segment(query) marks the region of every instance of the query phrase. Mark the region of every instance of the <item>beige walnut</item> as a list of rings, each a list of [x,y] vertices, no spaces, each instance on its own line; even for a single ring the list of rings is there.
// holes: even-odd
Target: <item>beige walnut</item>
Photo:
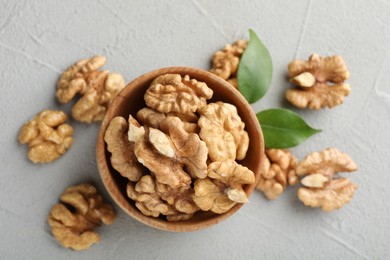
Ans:
[[[213,55],[212,60],[212,68],[210,72],[226,80],[236,88],[238,88],[237,79],[236,80],[239,62],[242,55],[246,48],[247,48],[248,42],[243,40],[237,40],[233,45],[229,44],[225,45],[225,46],[222,50],[218,51]]]
[[[287,90],[286,95],[287,100],[297,107],[302,108],[318,109],[326,107],[330,108],[342,104],[346,96],[348,96],[351,90],[349,84],[344,84],[344,81],[349,78],[349,72],[345,63],[341,56],[320,57],[317,53],[310,56],[308,61],[295,60],[288,65],[288,75],[292,83],[298,86],[297,88]]]
[[[64,124],[68,117],[64,112],[55,110],[43,110],[31,120],[25,124],[24,124],[19,133],[18,139],[21,144],[28,144],[28,158],[35,163],[47,163],[57,159],[67,151],[73,143],[73,128],[68,124]]]
[[[79,185],[67,188],[61,196],[60,199],[62,203],[54,205],[48,217],[48,222],[51,227],[53,236],[59,241],[62,246],[76,250],[83,250],[88,249],[91,245],[100,242],[100,237],[93,229],[101,225],[101,223],[110,224],[114,222],[116,215],[111,205],[104,203],[102,198],[97,192],[96,188],[89,184],[81,184]]]
[[[158,181],[161,183],[169,185],[173,188],[184,187],[188,187],[191,182],[191,178],[183,169],[183,164],[177,161],[176,158],[165,156],[174,153],[172,145],[159,146],[157,145],[158,137],[154,145],[150,141],[150,129],[141,125],[130,115],[129,118],[129,123],[128,140],[134,143],[134,152],[138,161],[154,173]],[[165,134],[155,128],[151,133],[153,138],[153,134],[159,134],[160,137]],[[159,147],[161,149],[157,150],[155,146]]]
[[[72,100],[77,94],[83,95],[75,104],[72,109],[72,116],[77,120],[82,122],[91,123],[95,121],[101,121],[109,105],[119,92],[126,86],[122,75],[115,73],[110,73],[107,71],[99,71],[98,69],[104,65],[106,61],[106,58],[102,56],[96,56],[89,59],[84,59],[79,61],[65,71],[61,76],[57,84],[57,96],[60,102],[65,104]]]
[[[298,178],[295,172],[295,168],[297,164],[297,161],[290,151],[286,150],[278,149],[266,149],[266,153],[264,157],[262,167],[261,174],[256,186],[257,189],[263,192],[266,197],[271,200],[275,199],[286,189],[288,185],[294,185],[298,183]]]
[[[190,188],[186,188],[182,187],[177,189],[174,189],[167,185],[159,183],[152,175],[145,175],[134,185],[133,183],[129,182],[127,186],[127,195],[136,202],[136,206],[144,215],[156,217],[163,215],[168,216],[166,220],[173,221],[181,221],[190,218],[194,212],[198,211],[199,209],[193,201],[192,198],[193,190]]]
[[[238,114],[236,107],[230,104],[221,102],[217,102],[215,103],[211,103],[199,109],[200,117],[198,123],[200,130],[199,136],[207,145],[209,152],[209,156],[212,161],[216,161],[235,160],[233,159],[241,160],[245,158],[249,145],[249,136],[245,129],[245,123],[243,122]]]
[[[137,113],[137,119],[144,125],[158,129],[160,128],[160,125],[163,120],[168,116],[174,116],[180,118],[183,124],[183,128],[189,133],[197,133],[199,132],[199,128],[197,124],[198,118],[198,116],[194,113],[185,113],[187,114],[173,112],[164,114],[153,109],[147,107],[140,109]]]
[[[184,165],[185,170],[189,173],[192,178],[205,178],[207,175],[207,164],[208,150],[205,142],[202,141],[197,134],[191,133],[187,133],[184,128],[182,121],[177,117],[168,116],[167,118],[162,121],[161,128],[169,137],[171,146],[173,148],[174,154],[173,158]],[[153,141],[152,144],[156,144]],[[149,137],[150,140],[150,134]]]
[[[238,203],[244,203],[248,202],[247,195],[243,189],[243,185],[248,184],[253,184],[255,181],[255,177],[252,171],[247,168],[237,163],[233,160],[227,160],[223,162],[214,162],[208,165],[208,177],[204,179],[199,179],[195,181],[194,189],[195,191],[194,200],[201,210],[206,211],[210,210],[215,213],[220,214],[227,212],[235,205]]]
[[[110,160],[112,167],[120,173],[123,177],[127,178],[131,181],[138,181],[143,174],[144,170],[143,166],[139,163],[134,153],[134,143],[130,142],[127,137],[128,129],[128,122],[122,117],[114,117],[110,122],[109,126],[108,126],[104,136],[104,139],[107,145],[107,149],[111,154]]]
[[[206,105],[206,100],[211,98],[214,92],[208,87],[206,83],[191,79],[188,76],[182,77],[178,74],[165,74],[154,79],[144,96],[145,101],[147,106],[163,113],[168,113],[173,112],[185,114],[195,112],[199,108]]]
[[[297,165],[296,172],[298,176],[306,176],[300,181],[305,186],[298,189],[298,197],[306,206],[317,207],[321,207],[325,211],[331,211],[340,208],[351,200],[356,190],[357,186],[351,182],[346,178],[337,178],[336,174],[339,172],[352,172],[356,170],[357,166],[347,154],[341,153],[337,148],[329,148],[323,151],[312,153],[305,157],[305,159]]]

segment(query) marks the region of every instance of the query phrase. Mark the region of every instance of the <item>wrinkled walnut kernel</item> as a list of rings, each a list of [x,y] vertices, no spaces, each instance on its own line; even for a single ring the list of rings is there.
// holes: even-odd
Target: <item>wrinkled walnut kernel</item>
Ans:
[[[106,61],[105,57],[101,56],[97,56],[90,59],[85,59],[81,60],[66,70],[61,76],[57,85],[57,96],[60,102],[66,104],[78,94],[83,95],[72,108],[72,116],[77,120],[82,122],[91,123],[95,121],[101,121],[109,105],[119,92],[126,86],[122,75],[115,73],[108,74],[110,73],[107,71],[98,71],[98,69],[104,65]]]
[[[197,134],[191,133],[187,133],[184,129],[183,124],[178,117],[174,117],[168,116],[162,123],[161,128],[164,132],[168,134],[173,146],[175,158],[178,162],[184,164],[186,171],[194,178],[205,178],[207,174],[207,166],[206,162],[207,160],[208,150],[206,144],[201,140]]]
[[[297,163],[296,159],[289,150],[275,149],[267,149],[263,161],[261,174],[256,187],[258,190],[262,191],[267,198],[271,200],[276,198],[286,189],[288,185],[295,185],[298,181],[298,177],[296,176],[295,169]]]
[[[253,184],[255,181],[255,177],[252,171],[245,167],[236,163],[234,160],[228,160],[223,162],[214,162],[208,165],[208,177],[196,180],[194,188],[195,191],[194,200],[201,210],[206,211],[210,210],[215,213],[220,214],[224,213],[231,209],[236,203],[244,203],[248,202],[247,195],[243,189],[243,185],[248,184]]]
[[[195,112],[199,108],[206,105],[206,100],[211,98],[213,92],[205,83],[197,81],[186,76],[183,78],[178,74],[165,74],[154,79],[144,96],[145,101],[147,106],[163,113],[168,113],[173,112],[186,114]]]
[[[217,102],[215,103],[211,103],[199,109],[200,116],[198,124],[201,129],[199,135],[201,138],[207,145],[209,152],[209,156],[212,161],[223,161],[233,159],[241,160],[245,158],[249,145],[249,134],[244,130],[245,126],[238,114],[236,107],[230,104],[221,102]]]
[[[197,124],[198,118],[196,114],[194,113],[187,113],[185,114],[172,112],[164,114],[153,109],[146,107],[144,108],[143,108],[137,112],[137,119],[144,125],[158,129],[160,129],[160,123],[168,116],[174,116],[180,118],[183,124],[183,128],[189,133],[198,133],[199,129]]]
[[[233,45],[227,44],[221,51],[217,51],[213,56],[212,61],[212,68],[210,72],[226,80],[236,88],[238,87],[236,76],[239,63],[242,55],[246,48],[247,48],[248,42],[243,40],[237,40]]]
[[[349,72],[344,61],[341,56],[337,56],[321,57],[316,54],[310,56],[308,61],[295,60],[288,65],[288,75],[291,82],[300,88],[291,89],[287,90],[286,95],[287,100],[297,107],[302,108],[318,109],[326,107],[331,108],[343,103],[345,96],[348,96],[351,90],[349,84],[343,84],[344,81],[349,78]]]
[[[341,153],[337,148],[329,148],[321,152],[314,152],[305,157],[305,159],[297,165],[296,170],[297,175],[301,176],[306,175],[302,180],[304,187],[299,188],[298,193],[298,197],[306,206],[317,207],[321,207],[325,211],[330,211],[341,208],[344,205],[352,198],[357,187],[355,184],[351,183],[349,179],[345,178],[337,178],[335,175],[339,172],[351,172],[356,170],[357,166],[350,157],[346,154]],[[316,176],[316,179],[310,182],[306,179],[312,176]],[[321,180],[319,175],[323,176]]]
[[[136,206],[144,215],[157,217],[161,214],[167,216],[172,216],[168,219],[171,221],[176,221],[188,219],[195,212],[200,210],[192,200],[193,190],[190,188],[185,188],[173,189],[169,186],[158,182],[152,175],[145,175],[134,185],[130,182],[127,184],[127,193],[128,197],[136,201]]]
[[[28,144],[28,158],[35,163],[47,163],[55,160],[65,153],[73,143],[73,128],[69,125],[65,123],[67,116],[64,112],[53,110],[43,110],[21,128],[18,139],[21,144]]]
[[[129,131],[128,133],[129,141],[134,142],[134,152],[139,162],[149,169],[150,171],[154,173],[158,181],[161,183],[169,185],[173,188],[183,187],[187,187],[191,184],[191,179],[189,175],[183,170],[183,165],[174,158],[170,158],[162,154],[150,143],[149,136],[149,129],[139,125],[139,124],[130,114],[129,119]]]
[[[122,117],[114,117],[110,122],[109,126],[108,126],[104,136],[104,139],[107,145],[107,149],[111,154],[110,160],[112,167],[120,173],[123,177],[127,178],[131,181],[138,181],[143,174],[144,169],[141,164],[139,164],[137,159],[134,153],[134,144],[129,141],[127,137],[128,128],[128,124],[126,120]]]
[[[116,215],[111,205],[104,203],[102,197],[98,194],[96,188],[89,184],[81,184],[79,185],[67,188],[61,196],[60,199],[62,203],[54,205],[48,217],[48,222],[52,229],[53,236],[60,242],[62,246],[76,250],[83,250],[88,249],[91,245],[100,242],[100,236],[92,230],[102,224],[100,223],[109,224],[114,222]]]

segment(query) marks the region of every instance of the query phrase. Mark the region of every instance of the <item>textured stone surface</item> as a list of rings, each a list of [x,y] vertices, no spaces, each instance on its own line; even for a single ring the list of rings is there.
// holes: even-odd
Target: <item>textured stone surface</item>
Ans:
[[[0,43],[1,125],[0,239],[0,259],[7,259],[112,259],[231,259],[260,257],[266,259],[390,259],[390,250],[388,246],[390,225],[389,175],[390,119],[390,54],[389,50],[390,34],[390,4],[387,0],[364,1],[345,0],[249,1],[156,1],[152,4],[140,1],[11,1],[1,0],[0,21]],[[358,163],[360,169],[350,178],[360,186],[354,199],[339,211],[328,213],[304,207],[295,196],[296,188],[290,189],[276,201],[269,202],[259,193],[253,193],[249,203],[231,218],[209,229],[191,233],[177,234],[155,230],[140,224],[126,215],[116,206],[120,218],[112,225],[98,229],[103,241],[86,252],[76,253],[60,247],[52,237],[46,221],[48,212],[66,187],[89,180],[104,191],[97,169],[95,157],[95,141],[99,125],[88,126],[72,121],[75,128],[75,142],[68,153],[52,164],[35,166],[27,160],[25,147],[17,143],[17,133],[24,122],[41,110],[63,108],[70,113],[70,106],[60,106],[55,99],[56,82],[61,72],[79,59],[99,54],[107,56],[108,60],[105,68],[122,73],[127,82],[141,74],[160,67],[176,65],[185,65],[208,69],[211,55],[225,44],[247,36],[247,28],[253,28],[268,47],[273,58],[274,68],[273,87],[262,101],[252,106],[256,111],[271,107],[290,106],[284,101],[283,94],[289,84],[285,81],[287,64],[294,58],[306,59],[313,51],[322,55],[339,54],[344,57],[350,70],[352,91],[344,104],[331,110],[311,111],[297,111],[312,125],[324,131],[292,151],[301,159],[308,153],[335,146],[347,153]]]

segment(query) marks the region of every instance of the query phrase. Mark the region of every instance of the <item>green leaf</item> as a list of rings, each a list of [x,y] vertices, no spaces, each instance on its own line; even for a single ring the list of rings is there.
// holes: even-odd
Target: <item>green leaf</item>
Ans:
[[[266,148],[286,148],[293,147],[303,142],[308,138],[314,134],[322,131],[318,130],[311,127],[297,114],[289,110],[285,109],[269,109],[260,112],[256,115],[259,121],[263,132],[265,143]]]
[[[244,52],[241,58],[239,65],[237,74],[238,86],[240,92],[245,98],[249,103],[253,103],[260,99],[264,96],[268,89],[271,83],[272,77],[272,60],[269,52],[263,43],[262,43],[253,30],[249,30],[250,38],[248,46]]]

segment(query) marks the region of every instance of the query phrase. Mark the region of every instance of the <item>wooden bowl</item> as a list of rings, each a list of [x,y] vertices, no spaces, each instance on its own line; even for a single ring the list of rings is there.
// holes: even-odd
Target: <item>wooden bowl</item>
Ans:
[[[135,206],[134,202],[126,196],[126,189],[127,179],[123,177],[110,166],[110,154],[107,150],[104,140],[104,134],[111,120],[117,116],[121,116],[127,119],[130,113],[136,118],[137,111],[146,106],[143,97],[145,92],[153,79],[160,75],[169,73],[187,75],[198,80],[206,83],[214,92],[211,102],[221,101],[233,104],[237,107],[238,113],[245,124],[245,128],[249,135],[250,139],[250,143],[246,158],[239,163],[246,166],[254,172],[257,181],[259,177],[264,149],[264,143],[261,129],[257,119],[249,104],[237,90],[224,80],[206,71],[194,68],[186,67],[169,67],[152,71],[137,78],[127,85],[117,96],[109,108],[105,116],[101,125],[97,141],[97,162],[101,178],[107,190],[115,202],[129,215],[135,219],[147,225],[158,229],[178,232],[193,231],[209,227],[224,220],[239,210],[243,204],[236,204],[232,209],[225,213],[220,215],[209,212],[197,212],[190,220],[179,222],[169,222],[161,218],[154,218],[143,215]],[[244,186],[245,191],[249,197],[255,186],[255,184]]]

